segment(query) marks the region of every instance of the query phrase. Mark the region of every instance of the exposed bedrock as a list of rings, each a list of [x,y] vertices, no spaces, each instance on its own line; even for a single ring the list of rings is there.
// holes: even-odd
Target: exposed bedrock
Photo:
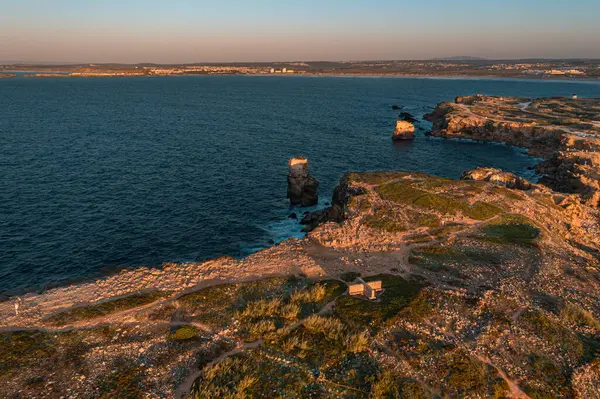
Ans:
[[[465,180],[484,181],[489,182],[512,189],[524,190],[525,191],[530,190],[536,186],[524,179],[511,173],[493,168],[478,168],[466,171],[461,176],[461,180]]]
[[[340,182],[334,190],[332,198],[332,205],[324,209],[311,212],[305,214],[300,223],[304,225],[306,230],[312,230],[321,224],[329,222],[342,223],[345,218],[345,210],[349,200],[351,197],[363,194],[364,190],[357,187],[351,187],[349,184],[349,174],[345,174],[341,179]]]
[[[415,128],[413,123],[403,120],[398,120],[393,134],[393,140],[412,140],[415,136]]]
[[[288,186],[287,195],[292,205],[298,205],[307,207],[316,205],[318,202],[318,194],[319,182],[309,174],[308,161],[306,158],[300,157],[289,159]]]
[[[448,102],[440,103],[432,113],[425,115],[425,119],[432,123],[431,135],[447,138],[463,138],[481,141],[499,142],[527,148],[530,155],[541,157],[545,159],[536,169],[543,176],[540,182],[556,191],[579,194],[582,200],[589,205],[597,207],[600,203],[600,121],[600,99],[568,99],[564,98],[532,99],[475,95],[476,96],[457,97],[454,103]]]

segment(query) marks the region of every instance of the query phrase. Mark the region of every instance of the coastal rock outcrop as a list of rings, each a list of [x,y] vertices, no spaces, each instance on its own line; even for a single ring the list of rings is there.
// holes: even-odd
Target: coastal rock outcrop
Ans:
[[[411,123],[415,123],[418,121],[413,115],[408,112],[401,112],[399,115],[400,119]]]
[[[298,205],[306,207],[316,205],[318,202],[318,194],[319,182],[309,174],[308,161],[305,157],[297,157],[289,160],[288,185],[287,195],[292,205]]]
[[[364,194],[365,190],[359,187],[352,186],[349,184],[350,178],[350,174],[346,174],[341,178],[340,182],[334,190],[331,206],[324,209],[306,213],[300,223],[305,226],[305,230],[311,231],[322,224],[330,222],[340,223],[345,220],[345,213],[348,202],[350,198]]]
[[[464,138],[482,141],[499,142],[526,148],[530,154],[545,159],[536,169],[543,176],[540,182],[556,191],[580,195],[584,202],[595,207],[600,206],[600,121],[600,99],[547,98],[535,99],[476,95],[456,98],[454,103],[448,102],[440,103],[432,113],[425,115],[425,119],[432,123],[431,135],[447,138]]]
[[[403,120],[398,120],[393,134],[393,140],[409,140],[415,138],[415,128],[413,123]]]
[[[532,183],[512,173],[493,168],[480,168],[482,167],[466,171],[461,175],[461,180],[465,180],[484,181],[489,182],[512,189],[525,190],[523,191],[530,190],[535,187]]]

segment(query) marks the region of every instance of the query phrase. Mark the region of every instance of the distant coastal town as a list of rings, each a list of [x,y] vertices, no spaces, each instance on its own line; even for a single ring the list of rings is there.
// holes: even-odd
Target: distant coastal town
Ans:
[[[42,65],[19,63],[0,65],[0,77],[16,77],[15,72],[23,72],[25,77],[112,77],[137,76],[226,75],[291,75],[404,76],[457,77],[514,77],[565,79],[600,79],[600,60],[587,59],[577,60],[527,60],[497,61],[474,59],[449,59],[445,60],[411,61],[359,61],[331,62],[327,61],[311,62],[247,63],[222,63],[169,65],[147,64],[89,64],[67,65]]]

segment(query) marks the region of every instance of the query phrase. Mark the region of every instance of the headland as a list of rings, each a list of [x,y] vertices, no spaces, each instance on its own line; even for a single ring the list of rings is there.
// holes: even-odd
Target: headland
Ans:
[[[597,172],[597,100],[521,99],[476,96],[458,98],[455,103],[441,103],[430,116],[434,135],[503,142],[526,147],[546,159],[539,168],[547,175],[538,183],[528,182],[511,174],[491,169],[468,170],[459,181],[419,173],[396,171],[346,174],[335,191],[330,210],[320,215],[305,238],[289,240],[243,259],[221,258],[202,263],[170,264],[160,269],[139,268],[102,279],[0,302],[0,396],[43,397],[180,397],[209,398],[242,395],[249,397],[292,397],[300,395],[326,397],[507,397],[514,398],[563,397],[592,398],[600,389],[600,216],[593,171]],[[348,285],[361,280],[382,282],[383,290],[374,301],[348,295]],[[576,120],[556,124],[557,115]],[[557,158],[556,169],[543,169]]]

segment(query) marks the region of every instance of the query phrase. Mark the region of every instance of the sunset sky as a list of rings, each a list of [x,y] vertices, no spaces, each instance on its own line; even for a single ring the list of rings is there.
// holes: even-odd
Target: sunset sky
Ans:
[[[16,1],[0,0],[0,62],[16,61],[35,62],[146,62],[169,63],[251,61],[417,59],[463,55],[491,58],[600,58],[600,0],[506,0],[502,1],[462,0],[447,1],[337,0],[326,1],[308,0],[296,1],[244,0],[212,1],[194,0],[88,0],[20,0]]]

